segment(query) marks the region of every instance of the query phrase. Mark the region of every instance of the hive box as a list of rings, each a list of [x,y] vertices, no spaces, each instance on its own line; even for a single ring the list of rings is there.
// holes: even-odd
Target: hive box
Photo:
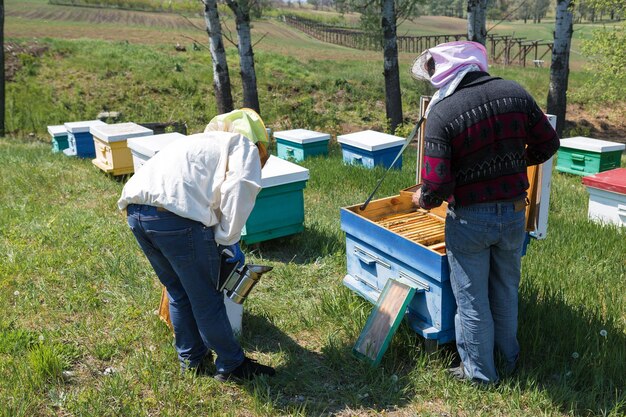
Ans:
[[[114,124],[93,126],[90,127],[90,132],[93,136],[93,140],[95,148],[95,157],[92,161],[93,164],[105,172],[114,175],[121,175],[134,173],[133,160],[130,149],[127,146],[127,139],[154,135],[152,130],[131,122]]]
[[[340,212],[341,228],[346,234],[347,274],[343,280],[344,285],[362,296],[372,303],[376,303],[388,279],[395,279],[417,289],[408,309],[408,317],[411,328],[427,340],[445,343],[454,340],[454,314],[456,306],[449,281],[449,270],[444,243],[444,211],[418,213],[413,206],[410,195],[399,195],[370,202],[365,211],[359,209],[360,205],[342,208]],[[407,216],[404,220],[413,223],[411,227],[419,231],[433,230],[426,240],[412,240],[411,236],[385,224],[384,218],[392,215]]]
[[[605,223],[611,223],[620,226],[626,226],[626,168],[615,169],[581,178],[584,185],[585,184],[590,197],[589,198],[588,217],[593,220]]]
[[[330,138],[330,134],[322,133],[304,129],[290,130],[275,132],[274,136],[277,146],[277,154],[279,158],[286,159],[291,159],[295,161],[301,161],[308,157],[319,155],[328,155],[328,145]]]
[[[68,140],[68,132],[64,125],[52,125],[46,127],[51,136],[52,150],[53,153],[58,153],[69,147]]]
[[[91,158],[95,157],[95,148],[93,138],[89,128],[92,126],[101,126],[107,124],[99,120],[91,120],[89,121],[69,122],[64,124],[64,125],[68,132],[68,148],[62,151],[66,156],[77,156],[83,158]]]
[[[357,165],[361,165],[368,168],[372,168],[376,165],[381,165],[385,167],[390,167],[393,161],[404,144],[405,139],[400,137],[370,130],[337,136],[337,140],[341,145],[343,157],[343,161],[348,164]],[[402,157],[400,156],[393,167],[399,170],[402,166]]]
[[[557,156],[557,162],[556,169],[559,171],[579,175],[589,175],[613,169],[619,167],[621,155],[626,145],[614,142],[599,140],[580,136],[561,140]]]
[[[304,198],[303,191],[309,176],[309,170],[296,164],[271,155],[262,171],[262,189],[256,198],[256,202],[243,230],[241,238],[246,244],[256,243],[301,232],[303,228],[304,216]]]
[[[186,136],[177,132],[168,133],[136,138],[127,139],[127,145],[131,152],[133,163],[134,172],[137,172],[145,162],[157,153],[164,147],[175,141],[185,138]]]

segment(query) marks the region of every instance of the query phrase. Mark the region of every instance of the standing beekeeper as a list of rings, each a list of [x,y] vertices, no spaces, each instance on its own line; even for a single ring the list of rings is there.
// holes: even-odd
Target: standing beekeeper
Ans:
[[[421,174],[422,186],[413,196],[413,202],[426,210],[448,201],[448,207],[445,226],[445,238],[452,290],[456,300],[455,329],[456,343],[462,364],[449,370],[455,378],[486,384],[497,382],[499,378],[494,359],[494,350],[501,354],[504,373],[512,372],[516,367],[520,350],[517,338],[518,314],[518,292],[525,227],[526,190],[529,186],[526,168],[549,159],[559,147],[559,140],[556,133],[533,98],[517,83],[489,76],[486,51],[483,45],[468,40],[442,44],[424,51],[416,60],[410,70],[415,79],[430,81],[437,90],[427,108],[423,165]]]
[[[228,248],[234,255],[227,261],[243,265],[245,258],[239,246],[241,231],[254,206],[256,197],[261,188],[261,170],[268,158],[266,147],[268,137],[262,120],[253,110],[243,109],[214,117],[207,126],[204,133],[188,136],[165,147],[137,171],[125,185],[118,203],[119,210],[126,209],[128,223],[134,235],[168,294],[170,316],[175,336],[175,346],[182,369],[201,374],[208,373],[212,363],[212,352],[216,353],[214,378],[220,381],[249,379],[259,374],[274,375],[275,370],[246,357],[234,334],[228,319],[222,293],[216,290],[221,250]]]

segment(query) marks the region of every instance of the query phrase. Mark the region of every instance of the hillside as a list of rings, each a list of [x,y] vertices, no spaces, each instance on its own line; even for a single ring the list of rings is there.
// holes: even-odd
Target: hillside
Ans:
[[[22,49],[38,51],[37,43],[49,38],[64,39],[96,39],[145,45],[184,45],[189,50],[194,43],[206,51],[208,42],[202,16],[186,17],[174,14],[82,7],[57,6],[48,4],[46,0],[7,0],[6,5],[5,37],[27,43]],[[371,51],[361,51],[320,42],[276,19],[268,18],[253,22],[253,37],[256,53],[268,52],[290,57],[305,63],[318,61],[367,62],[369,67],[378,62],[382,65],[380,53]],[[576,133],[619,141],[626,141],[626,121],[624,106],[600,106],[569,99],[568,129]],[[441,33],[463,33],[466,22],[453,18],[424,16],[410,22],[406,20],[399,29],[399,34],[422,35]],[[495,23],[488,23],[488,27],[497,33],[515,34],[533,39],[548,39],[551,35],[553,22],[545,21],[539,25],[527,25],[509,22],[499,24],[494,28]],[[514,67],[509,70],[495,66],[494,70],[497,75],[514,78],[532,90],[540,103],[545,99],[548,84],[544,81],[530,83],[524,80],[539,76],[539,80],[546,80],[546,72],[528,68],[525,78],[519,78]],[[572,74],[570,82],[570,90],[575,93],[577,83],[584,83],[587,78],[577,79],[576,72],[584,68],[584,59],[577,51],[581,39],[590,33],[592,25],[577,25],[571,58]],[[401,53],[399,57],[401,68],[401,76],[405,78],[415,54]],[[226,18],[224,34],[227,39],[235,36],[233,19]],[[7,54],[7,65],[10,69],[19,67],[18,54]],[[346,22],[356,23],[356,16],[350,15],[344,17]],[[225,40],[227,50],[234,51],[233,43]]]

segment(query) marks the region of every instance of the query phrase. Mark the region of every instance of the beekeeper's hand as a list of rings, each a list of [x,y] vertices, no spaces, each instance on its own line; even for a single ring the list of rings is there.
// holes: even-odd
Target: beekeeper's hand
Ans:
[[[414,193],[412,196],[412,201],[415,207],[420,207],[421,188],[420,186]]]
[[[220,249],[221,253],[223,253],[229,256],[226,260],[227,263],[238,263],[237,267],[243,266],[245,262],[245,256],[240,248],[239,242],[235,243],[236,244],[225,246],[221,246]]]

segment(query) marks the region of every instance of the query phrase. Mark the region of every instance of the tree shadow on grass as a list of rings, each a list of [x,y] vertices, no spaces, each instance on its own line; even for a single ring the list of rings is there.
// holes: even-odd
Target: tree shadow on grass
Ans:
[[[572,412],[579,417],[592,414],[607,415],[612,411],[617,416],[626,411],[626,336],[615,321],[603,319],[590,312],[575,308],[564,303],[561,295],[539,295],[536,290],[520,294],[520,323],[518,335],[521,347],[520,372],[515,378],[528,387],[533,387],[538,383],[542,390],[549,394],[553,402],[565,413]]]
[[[277,375],[271,378],[258,378],[245,386],[250,392],[271,405],[281,415],[291,415],[296,414],[309,416],[334,415],[342,411],[358,408],[364,408],[377,413],[390,408],[401,407],[407,403],[406,392],[409,382],[404,378],[399,378],[391,371],[386,371],[383,365],[373,369],[368,363],[357,360],[351,353],[352,346],[338,340],[329,340],[319,352],[310,350],[303,346],[307,344],[306,340],[296,341],[273,325],[267,318],[256,315],[246,315],[243,339],[244,350],[272,353],[283,358],[282,362],[277,368]],[[403,357],[403,367],[407,368],[413,365]],[[383,362],[393,367],[392,360]]]

